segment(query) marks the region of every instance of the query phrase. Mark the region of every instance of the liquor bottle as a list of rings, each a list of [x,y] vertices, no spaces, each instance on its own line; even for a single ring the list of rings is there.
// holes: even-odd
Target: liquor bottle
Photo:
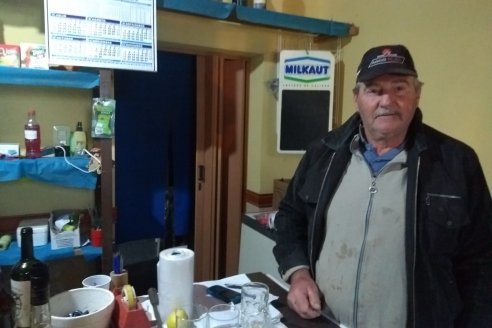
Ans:
[[[41,262],[37,262],[32,265],[30,274],[31,284],[31,313],[30,317],[31,323],[31,328],[51,328],[51,314],[49,304],[49,271],[47,265]]]
[[[86,135],[84,131],[83,132],[82,122],[79,121],[77,124],[76,129],[72,135],[70,143],[70,150],[72,155],[82,155],[84,154],[84,150],[86,147]]]
[[[34,257],[33,243],[33,239],[32,237],[33,231],[31,227],[23,227],[21,230],[21,253],[20,260],[12,267],[10,275],[12,293],[16,302],[15,323],[17,328],[27,328],[31,327],[31,268],[35,265],[46,265]]]
[[[32,109],[28,111],[26,123],[24,127],[25,144],[26,150],[26,158],[36,158],[40,157],[41,153],[41,138],[40,127],[36,119],[36,111]]]
[[[5,328],[14,328],[14,324],[13,319],[15,308],[15,303],[13,298],[3,285],[4,280],[2,276],[0,279],[0,327]],[[0,272],[1,274],[1,267]]]
[[[253,3],[253,8],[261,9],[265,9],[266,7],[266,0],[254,0]]]

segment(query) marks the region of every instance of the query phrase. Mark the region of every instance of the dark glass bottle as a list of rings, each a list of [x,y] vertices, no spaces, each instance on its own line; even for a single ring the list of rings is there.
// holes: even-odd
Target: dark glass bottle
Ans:
[[[31,278],[31,328],[51,328],[51,316],[49,304],[49,271],[47,265],[41,262],[37,262],[32,265],[30,274]]]
[[[37,123],[35,110],[30,109],[27,115],[27,120],[24,127],[24,132],[26,152],[26,158],[37,158],[41,156],[41,140],[40,125]]]
[[[35,265],[47,266],[34,257],[33,242],[32,236],[33,232],[32,227],[23,227],[21,230],[21,256],[19,261],[12,267],[10,275],[11,281],[11,288],[12,294],[16,303],[15,322],[17,328],[27,328],[31,327],[31,268]]]

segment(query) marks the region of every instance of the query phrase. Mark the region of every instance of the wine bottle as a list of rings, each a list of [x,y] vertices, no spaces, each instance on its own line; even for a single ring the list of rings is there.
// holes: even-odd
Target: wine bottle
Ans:
[[[30,274],[31,286],[31,328],[51,328],[51,316],[49,304],[49,271],[47,265],[41,262],[37,262],[32,265]]]
[[[26,153],[26,158],[37,158],[41,156],[41,140],[40,125],[37,123],[35,110],[30,109],[28,112],[27,120],[24,126],[24,130]]]
[[[21,238],[21,253],[20,260],[12,267],[10,275],[11,285],[11,291],[16,302],[15,321],[16,328],[29,328],[31,325],[31,268],[35,265],[46,265],[34,257],[33,243],[33,239],[32,237],[33,231],[31,227],[23,227],[20,234]]]

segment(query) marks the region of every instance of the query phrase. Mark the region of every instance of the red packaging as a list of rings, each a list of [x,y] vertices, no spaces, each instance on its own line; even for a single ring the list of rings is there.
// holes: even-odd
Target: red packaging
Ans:
[[[19,67],[20,67],[20,47],[16,45],[14,45],[0,44],[0,66]]]

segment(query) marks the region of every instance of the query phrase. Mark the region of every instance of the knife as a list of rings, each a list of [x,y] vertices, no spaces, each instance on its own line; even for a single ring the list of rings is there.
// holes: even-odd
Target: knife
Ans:
[[[158,294],[156,288],[152,287],[148,289],[148,294],[150,302],[153,307],[154,314],[157,322],[157,326],[160,328],[163,327],[163,323],[157,306],[158,306],[159,302]]]

